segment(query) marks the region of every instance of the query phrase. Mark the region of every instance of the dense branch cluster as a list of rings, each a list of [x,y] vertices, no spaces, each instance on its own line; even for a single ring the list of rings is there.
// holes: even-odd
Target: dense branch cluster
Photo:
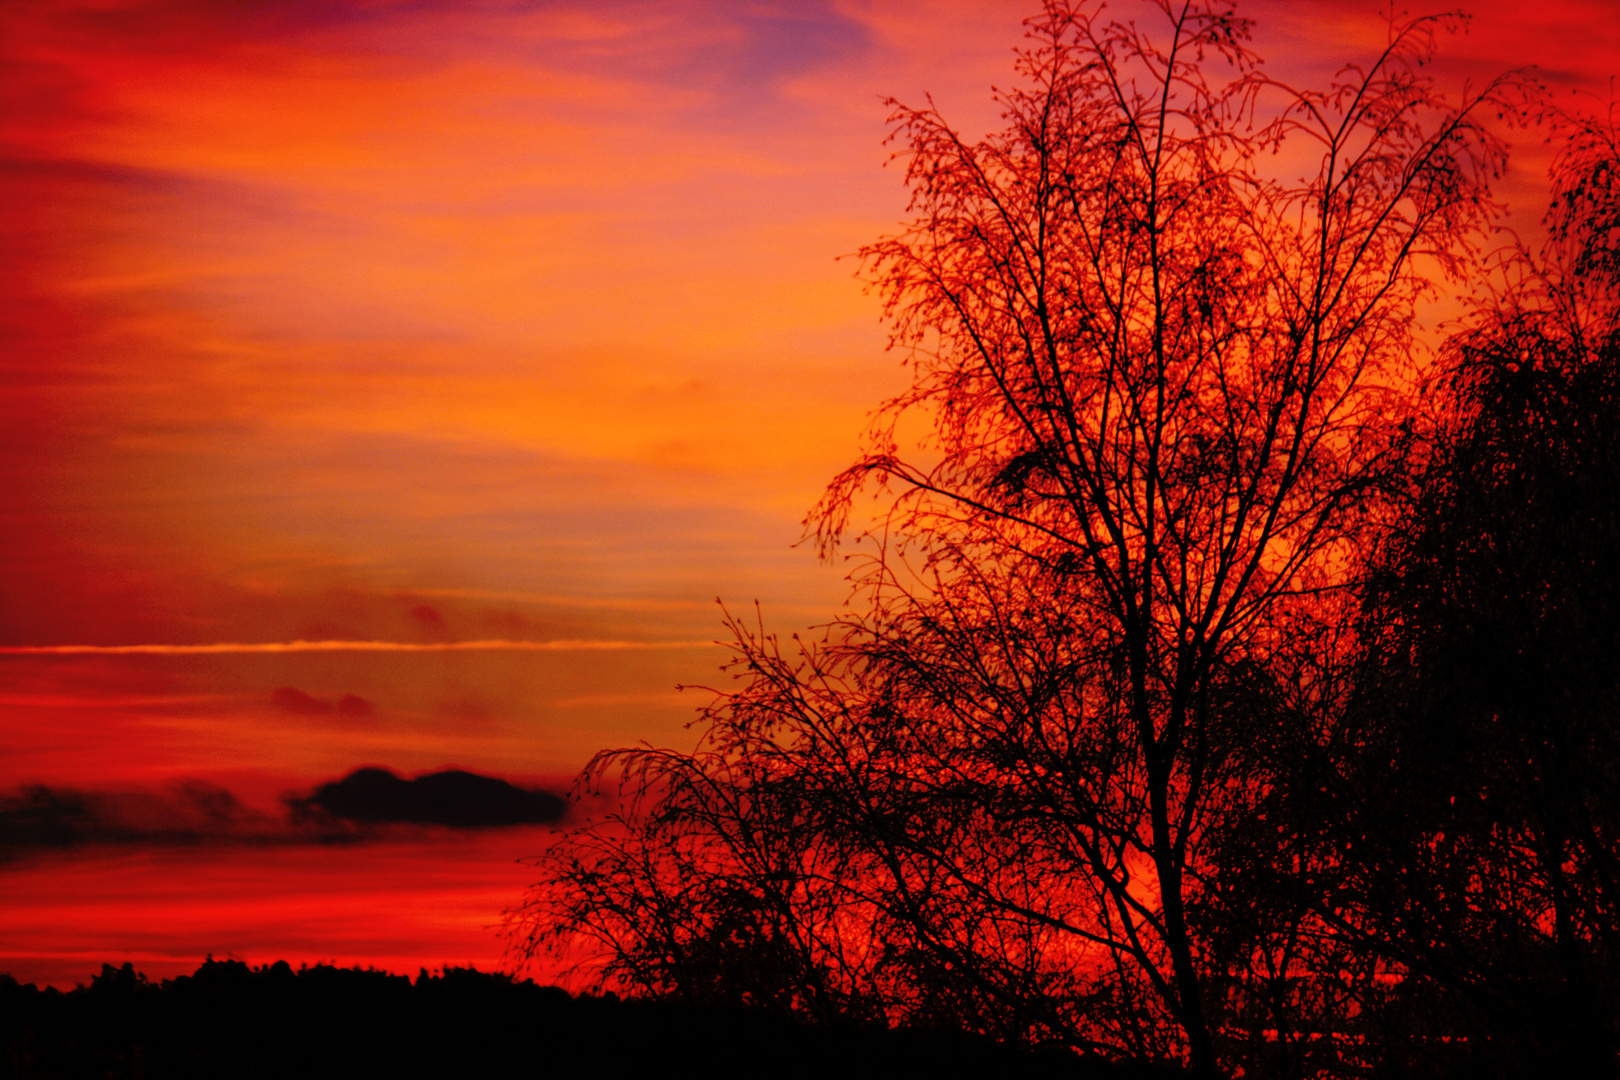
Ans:
[[[826,553],[856,543],[853,603],[820,640],[781,643],[759,624],[733,620],[740,687],[707,707],[698,752],[614,751],[593,761],[587,783],[621,782],[626,812],[560,843],[513,927],[524,949],[594,947],[601,982],[696,1001],[747,1002],[833,1023],[935,1025],[1120,1058],[1182,1062],[1200,1074],[1307,1076],[1408,1068],[1513,1069],[1521,1049],[1594,1069],[1615,1054],[1614,852],[1620,507],[1616,148],[1612,128],[1568,121],[1547,251],[1508,258],[1500,289],[1431,365],[1414,337],[1419,304],[1442,283],[1474,277],[1506,150],[1485,122],[1522,109],[1523,83],[1509,77],[1448,102],[1423,75],[1437,23],[1393,24],[1383,53],[1309,92],[1272,81],[1247,46],[1250,25],[1220,1],[1147,4],[1142,23],[1111,21],[1098,5],[1052,0],[1030,26],[999,134],[970,143],[930,107],[893,114],[912,197],[910,223],[862,253],[914,382],[878,416],[869,453],[833,481],[808,523]],[[932,424],[924,446],[901,448],[895,421],[911,414]]]

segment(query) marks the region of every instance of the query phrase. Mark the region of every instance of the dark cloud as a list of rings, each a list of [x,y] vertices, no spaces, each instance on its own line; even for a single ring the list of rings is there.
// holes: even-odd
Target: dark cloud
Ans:
[[[294,687],[281,687],[273,691],[271,699],[272,705],[284,711],[302,715],[315,715],[336,713],[352,717],[368,716],[374,711],[372,703],[352,693],[346,693],[334,701],[316,697]]]
[[[407,780],[384,768],[368,767],[355,770],[343,779],[323,784],[307,799],[288,799],[295,820],[334,818],[365,824],[406,823],[443,825],[459,828],[492,827],[556,822],[566,813],[567,801],[548,792],[517,787],[503,780],[458,770],[448,770]]]
[[[341,714],[351,716],[364,716],[369,715],[374,711],[371,703],[365,699],[351,693],[340,696],[336,703],[336,711]]]
[[[276,708],[293,713],[307,715],[329,713],[333,711],[333,703],[315,697],[303,691],[290,687],[282,687],[276,689],[272,694],[271,702]]]
[[[424,604],[419,604],[410,610],[409,615],[425,629],[439,631],[445,629],[445,622],[441,614],[431,606]]]
[[[161,792],[107,792],[38,785],[24,786],[11,795],[0,795],[0,859],[37,849],[68,848],[93,844],[134,845],[264,842],[288,835],[285,824],[243,805],[230,791],[201,781],[185,780]]]
[[[566,813],[568,802],[549,792],[518,787],[504,780],[451,769],[407,780],[383,768],[360,768],[342,779],[321,785],[308,797],[286,796],[287,815],[275,817],[243,804],[230,790],[198,780],[184,780],[161,791],[85,790],[63,786],[26,785],[0,795],[0,861],[41,851],[102,845],[127,846],[346,843],[385,839],[390,833],[375,826],[422,825],[481,828],[558,822]]]

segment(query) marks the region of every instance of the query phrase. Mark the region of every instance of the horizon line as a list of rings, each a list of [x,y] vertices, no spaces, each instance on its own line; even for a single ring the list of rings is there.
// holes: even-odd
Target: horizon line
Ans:
[[[716,640],[651,642],[603,639],[561,639],[546,641],[531,641],[500,639],[424,643],[368,640],[327,640],[313,641],[300,639],[286,642],[186,644],[64,645],[18,645],[0,646],[0,655],[61,655],[130,654],[153,655],[316,652],[362,651],[369,652],[536,651],[603,651],[680,649],[717,646]]]

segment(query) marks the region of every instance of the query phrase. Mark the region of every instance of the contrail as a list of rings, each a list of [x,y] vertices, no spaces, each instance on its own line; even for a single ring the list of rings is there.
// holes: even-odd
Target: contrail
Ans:
[[[162,655],[277,653],[358,651],[368,652],[551,651],[599,651],[686,649],[715,646],[715,641],[670,641],[654,642],[587,639],[536,641],[491,639],[485,640],[421,643],[359,640],[339,640],[244,643],[0,646],[0,654],[23,655],[125,654]]]

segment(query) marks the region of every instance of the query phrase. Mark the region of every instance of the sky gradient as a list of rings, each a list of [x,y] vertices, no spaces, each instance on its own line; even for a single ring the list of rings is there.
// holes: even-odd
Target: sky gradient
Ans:
[[[676,684],[723,684],[718,597],[785,632],[826,620],[843,598],[842,572],[793,543],[823,484],[855,455],[868,410],[906,383],[851,254],[903,220],[906,197],[884,141],[887,94],[917,104],[928,94],[970,135],[995,124],[989,86],[1006,83],[1026,4],[987,0],[488,0],[13,0],[0,9],[0,475],[6,572],[0,580],[0,797],[26,799],[27,785],[113,800],[119,814],[190,821],[200,784],[230,794],[230,814],[0,856],[0,970],[70,986],[108,959],[169,976],[213,955],[414,967],[500,961],[499,912],[517,901],[546,826],[476,833],[389,829],[367,841],[319,844],[274,824],[283,799],[367,764],[413,774],[452,765],[560,791],[596,749],[641,741],[685,746],[702,693]],[[1620,30],[1607,2],[1490,2],[1465,34],[1442,42],[1438,78],[1458,84],[1531,63],[1559,100],[1602,104],[1620,64]],[[1378,4],[1245,4],[1275,76],[1310,82],[1382,44]],[[1526,231],[1539,217],[1547,150],[1530,130],[1501,189]]]

